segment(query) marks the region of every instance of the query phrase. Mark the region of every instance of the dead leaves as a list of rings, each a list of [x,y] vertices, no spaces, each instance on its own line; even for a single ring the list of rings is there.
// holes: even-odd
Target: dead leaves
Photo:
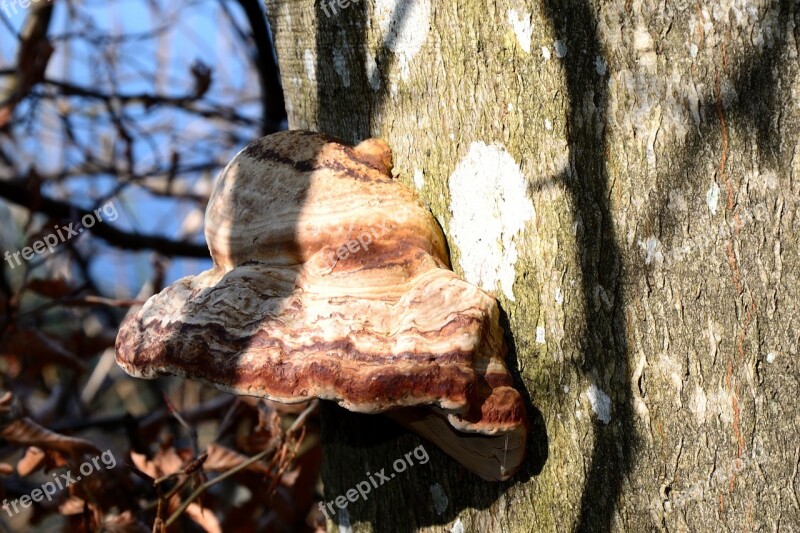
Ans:
[[[100,454],[100,450],[92,443],[83,439],[70,437],[58,434],[40,426],[30,419],[24,417],[11,422],[0,431],[0,436],[10,443],[36,447],[59,452],[67,456],[78,458],[84,454]]]
[[[52,500],[33,507],[30,525],[52,512],[60,514],[67,530],[75,531],[149,531],[164,533],[189,529],[215,533],[230,530],[270,531],[287,530],[314,531],[307,519],[308,509],[314,504],[321,454],[316,424],[308,425],[309,417],[316,412],[316,403],[305,405],[301,414],[279,412],[280,406],[261,401],[253,405],[245,401],[217,402],[217,395],[205,403],[222,406],[213,409],[199,408],[183,411],[166,402],[168,415],[146,424],[135,422],[136,432],[161,428],[156,447],[148,446],[142,452],[130,451],[128,465],[116,464],[113,473],[102,465],[79,481],[63,488]],[[14,465],[0,462],[0,475],[27,477],[39,472],[63,468],[77,478],[80,464],[85,465],[100,452],[90,440],[60,434],[43,427],[24,415],[10,392],[0,397],[0,439],[25,447],[25,453]],[[188,447],[186,438],[197,439],[199,425],[216,420],[218,431],[216,440]],[[163,432],[168,428],[178,432],[172,436]]]
[[[179,472],[188,458],[180,456],[174,447],[169,446],[160,447],[151,460],[144,455],[132,451],[130,455],[133,465],[140,471],[150,477],[154,481]]]
[[[7,391],[0,399],[0,415],[2,422],[0,437],[9,443],[28,446],[25,454],[17,465],[17,472],[23,477],[44,467],[52,468],[66,465],[65,458],[73,458],[78,460],[85,454],[100,455],[100,450],[91,442],[84,439],[66,436],[46,429],[27,417],[22,416],[11,392]]]
[[[39,470],[45,466],[47,455],[45,451],[35,446],[31,446],[27,448],[24,457],[18,461],[16,469],[19,475],[23,477],[31,474]],[[54,465],[58,467],[62,465]]]
[[[307,482],[302,488],[297,482],[301,474],[294,466],[306,434],[305,420],[316,408],[316,402],[306,406],[306,410],[285,431],[275,408],[259,404],[256,413],[255,426],[251,426],[250,439],[245,438],[241,432],[237,432],[237,448],[247,448],[256,453],[250,456],[217,442],[209,444],[203,453],[195,457],[187,450],[177,450],[169,443],[162,445],[150,459],[143,454],[131,453],[131,460],[142,477],[146,477],[154,486],[158,494],[157,508],[153,532],[166,531],[184,515],[206,531],[212,532],[221,531],[222,527],[214,511],[214,503],[207,502],[205,496],[210,488],[229,479],[248,488],[251,502],[274,502],[272,498],[279,488],[285,496],[295,485],[311,495],[314,481]],[[194,436],[196,431],[171,407],[179,423]],[[236,513],[228,513],[228,521],[238,522],[243,518]],[[316,438],[306,447],[304,451],[318,447]],[[241,404],[235,404],[229,412],[237,412]],[[313,477],[318,470],[318,466],[311,471]],[[213,478],[205,474],[216,474]]]
[[[248,460],[248,456],[244,455],[217,443],[211,443],[206,450],[207,457],[203,466],[206,471],[211,472],[223,472],[237,467]],[[256,462],[247,466],[248,470],[267,476],[271,474],[267,466],[260,462]]]

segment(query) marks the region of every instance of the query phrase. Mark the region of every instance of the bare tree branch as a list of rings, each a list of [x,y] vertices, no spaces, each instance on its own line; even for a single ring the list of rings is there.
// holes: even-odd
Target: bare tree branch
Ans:
[[[140,250],[149,249],[171,257],[178,256],[182,257],[209,258],[209,251],[205,245],[176,241],[157,236],[136,234],[117,229],[107,223],[95,225],[92,229],[92,233],[117,248],[128,250]],[[69,203],[43,197],[39,198],[29,191],[24,180],[5,181],[0,179],[0,197],[16,204],[30,209],[35,205],[35,211],[54,217],[66,219],[72,219],[76,212],[80,213],[86,210]]]
[[[286,118],[285,102],[277,65],[274,58],[274,50],[268,27],[266,18],[260,7],[259,0],[237,0],[243,9],[251,27],[257,54],[253,61],[258,72],[261,83],[264,124],[262,132],[264,135],[278,131],[274,124],[278,124]]]

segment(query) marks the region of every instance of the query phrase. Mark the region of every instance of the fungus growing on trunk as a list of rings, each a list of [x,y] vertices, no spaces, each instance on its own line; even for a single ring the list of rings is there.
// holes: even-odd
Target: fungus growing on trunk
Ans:
[[[222,170],[206,212],[206,236],[213,260],[213,269],[178,280],[127,316],[116,341],[117,363],[131,375],[146,378],[172,374],[206,383],[226,391],[294,404],[315,397],[335,401],[349,410],[365,413],[385,413],[428,439],[472,471],[487,480],[507,480],[523,461],[528,426],[524,404],[503,362],[506,350],[495,297],[462,280],[450,270],[445,239],[435,219],[410,188],[391,178],[392,156],[387,144],[372,138],[353,148],[321,134],[293,130],[264,137],[247,146]]]

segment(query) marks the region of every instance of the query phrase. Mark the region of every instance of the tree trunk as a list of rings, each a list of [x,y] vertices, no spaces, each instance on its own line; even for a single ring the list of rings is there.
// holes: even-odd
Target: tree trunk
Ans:
[[[799,269],[800,125],[800,5],[795,1],[657,2],[653,0],[577,1],[380,0],[317,4],[309,0],[266,0],[281,70],[290,127],[323,131],[353,142],[372,136],[385,138],[393,148],[400,179],[416,187],[446,232],[456,273],[497,295],[503,309],[511,370],[528,396],[533,424],[527,466],[508,483],[489,483],[473,476],[430,444],[424,444],[431,461],[414,466],[333,514],[329,525],[343,531],[495,531],[800,530],[798,414]],[[325,458],[323,469],[326,501],[332,500],[412,451],[422,441],[383,418],[356,415],[328,405],[324,413]]]

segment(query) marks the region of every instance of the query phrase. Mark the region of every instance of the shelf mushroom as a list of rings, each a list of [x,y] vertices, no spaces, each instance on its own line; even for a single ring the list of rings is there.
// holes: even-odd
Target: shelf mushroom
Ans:
[[[144,378],[174,375],[196,380],[236,394],[257,396],[291,404],[315,397],[335,401],[351,411],[386,414],[430,440],[470,470],[487,480],[505,480],[517,471],[524,457],[528,425],[524,404],[504,363],[506,350],[495,297],[459,278],[450,268],[445,239],[434,217],[409,187],[391,177],[392,154],[385,142],[370,138],[354,148],[322,134],[290,130],[261,138],[237,154],[221,173],[207,207],[205,231],[214,266],[208,271],[178,280],[125,317],[116,341],[116,361],[129,374]]]

